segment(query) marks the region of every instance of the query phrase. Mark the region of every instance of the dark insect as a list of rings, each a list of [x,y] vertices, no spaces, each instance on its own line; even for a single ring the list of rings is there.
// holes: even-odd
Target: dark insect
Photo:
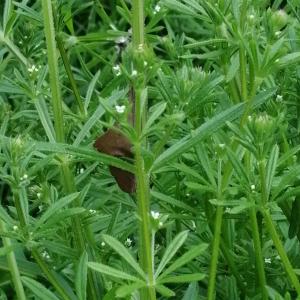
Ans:
[[[131,151],[132,146],[129,140],[125,136],[113,129],[110,129],[103,134],[103,135],[98,138],[94,144],[94,147],[100,152],[117,157],[125,159],[127,158],[131,160],[134,156],[132,150]],[[115,179],[118,185],[124,192],[129,193],[134,193],[136,189],[136,185],[135,176],[133,173],[117,168],[118,167],[109,166],[110,172]]]

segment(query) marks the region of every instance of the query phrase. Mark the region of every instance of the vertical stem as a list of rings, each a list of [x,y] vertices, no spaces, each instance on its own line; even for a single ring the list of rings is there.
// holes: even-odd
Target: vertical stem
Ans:
[[[222,206],[218,206],[216,210],[215,226],[214,233],[213,244],[212,255],[210,265],[209,279],[208,286],[208,290],[207,299],[210,300],[214,300],[216,295],[215,294],[215,283],[216,279],[217,267],[219,252],[220,242],[221,236],[220,238],[223,216],[223,208]]]
[[[263,300],[267,300],[268,296],[266,288],[266,281],[264,267],[263,255],[262,255],[260,239],[257,221],[256,214],[256,210],[253,206],[250,210],[250,216],[252,231],[256,260],[256,264],[259,282],[261,290],[261,295]]]
[[[7,261],[9,269],[11,274],[12,280],[17,297],[18,300],[26,300],[26,297],[22,283],[19,270],[17,264],[16,258],[13,250],[11,250],[7,255]],[[2,239],[4,247],[8,247],[8,248],[12,246],[11,240],[9,238],[3,237]],[[3,221],[0,218],[0,229],[3,233],[5,231],[6,227]]]
[[[64,128],[63,119],[62,102],[60,89],[59,84],[59,79],[58,62],[56,46],[52,7],[51,0],[43,0],[42,4],[44,23],[44,28],[47,48],[48,62],[52,100],[54,119],[54,124],[56,136],[56,140],[59,142],[64,142]]]
[[[77,102],[78,107],[81,114],[84,115],[85,112],[83,103],[81,98],[80,93],[75,80],[67,54],[64,46],[62,38],[60,34],[59,33],[56,37],[58,48],[60,52],[61,57],[70,83],[75,99]]]
[[[291,264],[288,257],[282,244],[278,234],[273,223],[271,216],[268,210],[264,210],[264,218],[266,222],[266,227],[270,234],[276,248],[284,266],[288,276],[289,277],[292,284],[295,288],[299,297],[300,294],[300,285],[296,274],[295,273]]]
[[[156,298],[153,264],[153,256],[151,242],[150,215],[149,213],[150,207],[149,178],[149,174],[145,171],[144,162],[142,154],[142,147],[143,141],[140,139],[143,127],[141,110],[142,111],[141,95],[144,88],[144,82],[138,86],[134,86],[135,98],[135,127],[138,139],[138,142],[135,148],[135,163],[136,169],[137,191],[138,212],[141,219],[139,222],[140,241],[139,250],[139,255],[142,268],[148,276],[148,284],[146,291],[142,290],[141,297],[142,300],[155,300]],[[142,55],[144,47],[144,0],[132,0],[132,23],[133,45],[135,58],[139,58],[140,55]]]
[[[216,212],[215,225],[213,242],[212,249],[212,255],[210,265],[209,279],[208,284],[208,288],[207,299],[210,300],[214,300],[216,295],[215,294],[215,287],[217,268],[219,253],[221,237],[221,233],[223,217],[223,207],[221,206],[217,206]],[[217,198],[220,202],[222,199],[222,162],[219,158],[218,167],[218,187]]]
[[[148,276],[148,295],[144,295],[144,299],[143,297],[142,300],[155,300],[156,298],[155,290],[154,286],[155,282],[154,277],[153,262],[151,242],[151,235],[149,213],[150,204],[149,197],[149,180],[147,174],[145,174],[143,157],[141,151],[141,144],[136,146],[136,154],[135,158],[136,160],[137,194],[138,205],[139,215],[141,219],[140,224],[140,236],[142,240],[140,241],[139,254],[141,261],[143,269]]]
[[[48,57],[48,61],[50,81],[54,119],[56,138],[56,142],[65,142],[64,129],[61,92],[59,82],[58,59],[55,38],[55,34],[53,16],[51,0],[44,0],[42,3],[44,22],[44,28],[46,39]],[[76,188],[73,175],[72,174],[66,157],[62,157],[62,164],[61,168],[63,176],[62,181],[67,193],[76,192]],[[74,237],[76,246],[80,253],[81,254],[85,249],[85,243],[80,216],[76,216],[72,219],[73,223]],[[91,276],[88,276],[88,287],[89,297],[94,300],[99,299],[101,295],[95,295],[95,291],[97,291],[97,283],[93,281]]]
[[[139,46],[144,44],[144,0],[133,0],[132,3],[132,32],[133,44],[134,48],[138,50]]]

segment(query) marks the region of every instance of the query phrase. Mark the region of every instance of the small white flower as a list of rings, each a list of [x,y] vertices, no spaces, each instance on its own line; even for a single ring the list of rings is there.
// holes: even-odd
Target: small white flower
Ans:
[[[116,76],[120,76],[121,74],[121,69],[119,65],[115,65],[113,68],[114,73],[115,71]]]
[[[163,226],[163,222],[160,221],[159,223],[159,227],[162,227]]]
[[[96,212],[96,210],[90,209],[89,210],[90,215],[91,214],[95,214]]]
[[[227,207],[225,210],[226,213],[230,213],[231,210],[232,209]]]
[[[131,76],[135,77],[135,75],[136,77],[138,73],[137,70],[132,70]]]
[[[283,98],[283,96],[281,95],[277,95],[276,98],[277,103],[278,102],[282,102]]]
[[[250,187],[252,191],[254,191],[256,187],[255,186],[253,183]]]
[[[253,20],[255,17],[253,14],[250,14],[249,17],[249,19]]]
[[[146,67],[148,65],[147,61],[144,61],[144,66]]]
[[[248,121],[252,121],[252,116],[250,114],[248,117]]]
[[[106,245],[105,242],[101,242],[101,246],[104,247]]]
[[[270,264],[271,264],[271,258],[266,258],[264,259],[265,263]]]
[[[152,218],[156,220],[159,219],[160,213],[159,212],[151,211],[151,216],[154,217]]]
[[[125,112],[125,107],[126,109],[125,105],[120,105],[122,106],[117,105],[115,106],[117,113],[122,114]]]
[[[218,145],[220,149],[224,149],[226,145],[222,143]]]
[[[126,245],[124,246],[130,247],[132,243],[132,240],[129,238],[127,238],[124,244]]]
[[[186,193],[186,197],[189,197],[190,195],[190,193]]]
[[[156,4],[154,8],[154,14],[158,13],[161,9],[160,5],[158,4]]]
[[[26,174],[24,174],[21,178],[20,176],[20,180],[23,181],[28,179],[28,175]]]
[[[16,225],[14,225],[13,228],[14,231],[17,231],[18,230],[18,226]]]
[[[117,38],[115,42],[118,44],[121,44],[126,43],[127,39],[127,37],[123,36],[121,36]]]
[[[276,59],[275,62],[278,63],[279,61],[279,59]]]
[[[32,65],[32,66],[28,68],[28,72],[31,73],[39,71],[38,70],[38,68],[34,65]]]
[[[42,252],[42,257],[48,259],[50,259],[50,257],[47,251],[46,250]]]
[[[281,33],[281,31],[276,31],[275,33],[275,37],[276,35],[278,37]]]
[[[85,170],[83,169],[85,168],[81,168],[79,171],[80,174],[83,174]]]
[[[25,34],[24,39],[27,39],[29,37],[26,35]]]
[[[21,41],[17,42],[21,45],[24,43]]]

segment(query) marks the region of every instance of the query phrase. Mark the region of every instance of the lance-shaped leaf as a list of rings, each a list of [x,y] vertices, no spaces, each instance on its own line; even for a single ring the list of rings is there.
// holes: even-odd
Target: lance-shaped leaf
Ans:
[[[152,170],[157,169],[162,166],[166,163],[176,158],[185,152],[189,150],[204,139],[212,134],[222,127],[227,121],[232,121],[240,117],[244,113],[245,109],[245,103],[240,103],[220,113],[209,120],[196,129],[190,134],[180,140],[173,145],[165,151],[159,156],[157,158],[152,166]],[[275,93],[276,89],[272,88],[257,95],[253,101],[253,108],[261,105],[266,101]]]

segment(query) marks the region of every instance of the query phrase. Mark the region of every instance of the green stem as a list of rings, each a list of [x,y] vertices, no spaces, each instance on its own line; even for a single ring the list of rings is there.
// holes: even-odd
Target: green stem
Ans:
[[[24,290],[21,279],[19,268],[18,269],[16,258],[13,250],[11,250],[7,255],[7,259],[8,267],[10,271],[15,292],[16,292],[17,298],[19,300],[26,300],[26,296]],[[2,239],[4,247],[10,248],[12,245],[11,239],[4,237]],[[6,228],[6,227],[4,223],[0,218],[0,231],[5,232]]]
[[[136,146],[135,160],[136,158],[136,167],[137,189],[137,196],[139,215],[141,219],[140,222],[140,231],[141,243],[139,249],[139,257],[140,257],[143,269],[148,276],[148,286],[147,288],[148,292],[142,300],[154,300],[156,299],[154,274],[151,241],[150,219],[149,212],[150,208],[149,193],[149,180],[147,174],[145,174],[144,163],[141,150],[141,143]]]
[[[210,300],[214,300],[216,295],[215,292],[215,284],[216,280],[217,268],[219,253],[221,238],[221,233],[223,217],[223,207],[221,206],[217,206],[216,212],[214,233],[212,249],[212,255],[210,264],[210,268],[208,284],[208,288],[207,299]],[[218,162],[218,187],[217,198],[220,202],[222,199],[222,162],[220,159]]]
[[[230,270],[235,277],[238,285],[240,289],[240,300],[245,299],[246,291],[246,287],[244,281],[241,276],[234,262],[232,255],[229,250],[228,247],[228,246],[222,238],[221,237],[220,246],[221,250],[223,255],[226,260]]]
[[[264,267],[263,254],[262,256],[260,237],[259,232],[256,215],[256,210],[254,206],[250,209],[250,216],[252,231],[254,245],[256,260],[256,264],[259,282],[261,290],[261,294],[262,298],[260,299],[267,300],[268,298],[268,294],[266,288],[266,281]]]
[[[209,279],[208,286],[208,290],[207,299],[210,300],[214,300],[216,295],[215,294],[215,283],[216,279],[217,267],[219,253],[221,229],[222,225],[223,215],[223,208],[222,206],[218,206],[216,210],[215,226],[214,233],[212,252],[212,255],[210,265]]]
[[[138,212],[140,217],[139,226],[140,245],[139,246],[139,254],[141,265],[148,277],[148,284],[146,289],[142,290],[141,296],[141,300],[156,300],[155,283],[153,266],[153,256],[151,244],[150,210],[149,175],[145,170],[144,162],[142,152],[143,141],[141,139],[142,128],[143,124],[142,119],[142,111],[141,94],[144,87],[144,82],[134,88],[135,104],[135,127],[138,140],[135,149],[135,163],[136,171]],[[138,56],[142,54],[144,42],[144,0],[132,0],[132,23],[133,45],[135,51],[134,55]]]
[[[132,3],[132,39],[134,48],[137,50],[141,47],[139,46],[144,44],[144,0],[133,0]]]
[[[64,299],[69,299],[68,295],[65,293],[63,288],[57,280],[53,275],[49,269],[47,265],[43,260],[40,255],[36,250],[32,250],[32,255],[34,259],[35,259],[39,266],[44,272],[44,273],[49,281],[56,289],[61,295]],[[29,235],[27,231],[28,220],[25,216],[23,207],[21,203],[22,200],[20,196],[24,195],[20,189],[18,191],[14,191],[14,193],[13,194],[18,217],[21,227],[25,230],[24,235],[28,237]]]
[[[54,119],[56,138],[56,142],[64,142],[65,138],[64,133],[64,125],[61,94],[59,82],[58,61],[55,39],[55,33],[51,0],[43,0],[42,4],[44,20],[44,28],[46,39],[48,57],[48,61],[50,81]],[[66,157],[62,157],[62,166],[61,166],[63,177],[62,181],[63,181],[66,192],[71,193],[76,192],[76,188],[73,175],[72,174]],[[81,220],[79,216],[77,216],[73,218],[72,217],[75,243],[81,254],[86,248],[84,235],[83,234]],[[92,299],[99,299],[100,296],[94,295],[95,291],[97,291],[97,284],[93,281],[91,276],[88,277],[89,295]],[[80,205],[78,202],[74,205]]]
[[[82,115],[84,115],[85,111],[84,112],[84,107],[78,88],[74,77],[72,72],[70,63],[65,50],[62,38],[60,34],[58,34],[57,36],[56,34],[56,39],[59,51],[64,64],[67,75],[69,79],[74,96],[77,102],[77,104]]]
[[[44,261],[38,251],[33,249],[31,253],[33,257],[38,264],[41,269],[46,276],[46,277],[60,295],[64,300],[70,300],[70,298],[66,293],[64,289],[57,280],[51,271],[48,267],[48,266]]]
[[[64,130],[63,115],[61,94],[60,90],[59,81],[58,60],[55,39],[55,34],[53,18],[52,7],[51,0],[42,0],[42,6],[44,22],[44,28],[47,48],[48,62],[52,100],[54,119],[54,124],[56,136],[56,140],[59,142],[64,142]]]
[[[84,232],[84,228],[82,226],[82,222],[80,216],[73,216],[72,221],[73,233],[76,249],[78,249],[78,254],[80,255],[86,250],[91,256],[91,250],[90,252],[86,244],[84,234],[90,235],[89,228],[86,228],[86,232]],[[66,194],[70,194],[77,191],[73,175],[70,169],[67,158],[61,160],[63,160],[61,165],[62,175]],[[89,296],[91,300],[98,300],[102,292],[98,284],[95,276],[93,271],[89,271],[87,285],[88,283],[88,290]],[[74,207],[78,207],[81,206],[80,199],[81,198],[77,198],[73,203]]]
[[[300,286],[296,273],[295,273],[291,264],[284,248],[278,234],[274,225],[270,214],[268,210],[264,209],[264,218],[266,222],[266,226],[269,233],[270,233],[271,237],[280,257],[290,280],[292,284],[295,288],[299,297],[300,294]]]

